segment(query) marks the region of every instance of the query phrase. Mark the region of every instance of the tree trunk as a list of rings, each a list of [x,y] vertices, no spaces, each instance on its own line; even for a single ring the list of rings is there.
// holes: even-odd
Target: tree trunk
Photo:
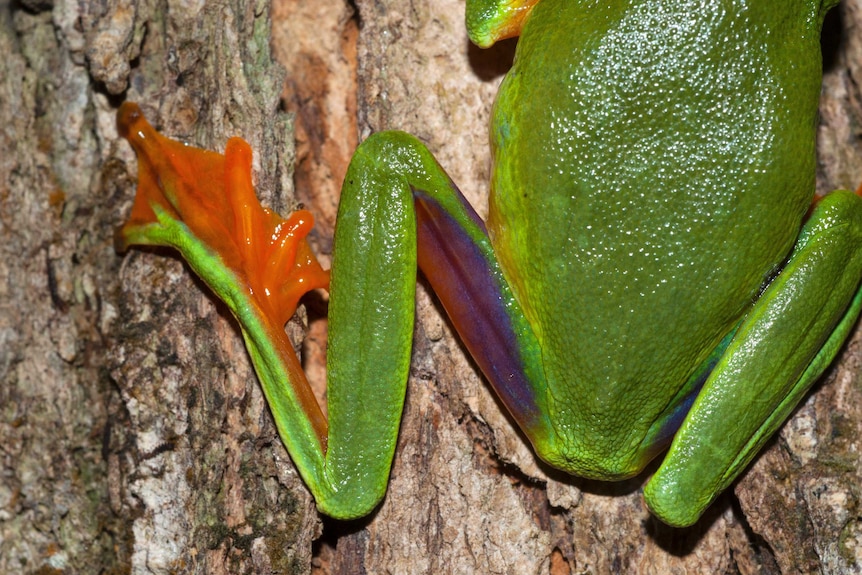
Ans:
[[[840,358],[744,476],[692,529],[670,529],[648,515],[639,491],[647,475],[617,485],[571,478],[540,465],[480,378],[424,284],[420,284],[413,367],[388,497],[371,518],[349,523],[320,520],[280,441],[232,317],[174,253],[164,250],[113,252],[112,232],[127,217],[135,187],[134,156],[113,127],[116,107],[124,99],[140,102],[150,121],[166,135],[222,151],[228,136],[240,135],[253,144],[256,186],[264,204],[284,212],[301,200],[319,219],[313,243],[324,256],[329,251],[339,184],[357,141],[374,131],[397,128],[421,137],[483,216],[489,171],[487,126],[492,97],[513,56],[514,41],[483,51],[469,45],[463,28],[463,1],[345,0],[281,0],[273,7],[230,0],[202,3],[23,1],[8,6],[0,2],[0,230],[4,239],[0,281],[0,573],[276,573],[833,573],[862,572],[862,455],[862,389],[857,376],[862,344],[858,331]],[[831,14],[824,33],[826,75],[821,109],[819,190],[854,187],[862,180],[862,0],[846,0]],[[320,381],[320,299],[312,299],[305,363]],[[297,117],[297,198],[293,197],[293,132],[287,109]]]

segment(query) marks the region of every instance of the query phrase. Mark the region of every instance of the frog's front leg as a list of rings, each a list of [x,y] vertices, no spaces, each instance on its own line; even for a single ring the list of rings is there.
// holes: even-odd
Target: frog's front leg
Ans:
[[[856,322],[862,303],[860,280],[862,276],[862,198],[850,192],[842,191],[830,194],[819,201],[802,230],[793,253],[782,271],[759,297],[710,375],[676,436],[664,461],[645,489],[647,503],[657,515],[670,524],[684,526],[693,523],[720,492],[730,485],[782,423],[837,354]]]

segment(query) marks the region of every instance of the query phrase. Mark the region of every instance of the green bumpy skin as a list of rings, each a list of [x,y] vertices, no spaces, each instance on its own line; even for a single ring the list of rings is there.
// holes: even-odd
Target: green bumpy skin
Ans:
[[[607,481],[631,477],[665,449],[668,453],[645,489],[646,502],[657,516],[671,525],[689,525],[737,477],[834,358],[856,322],[862,302],[862,199],[849,192],[834,192],[813,205],[815,128],[820,81],[819,34],[825,12],[837,2],[786,0],[780,2],[649,0],[601,2],[565,0],[468,0],[470,36],[481,46],[520,33],[515,63],[499,90],[491,130],[494,163],[487,230],[422,143],[401,132],[378,133],[359,146],[345,179],[335,239],[330,316],[328,423],[307,400],[306,385],[282,331],[287,304],[272,315],[248,287],[247,261],[207,238],[165,204],[127,224],[124,242],[175,245],[238,317],[283,440],[322,512],[344,519],[370,513],[385,493],[408,374],[416,261],[481,369],[542,460],[573,474]],[[148,183],[173,182],[166,168]]]

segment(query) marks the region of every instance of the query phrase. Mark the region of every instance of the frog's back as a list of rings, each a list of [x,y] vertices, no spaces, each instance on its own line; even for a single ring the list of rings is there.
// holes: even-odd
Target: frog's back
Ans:
[[[639,449],[651,425],[696,368],[746,311],[762,284],[790,250],[814,187],[814,126],[819,88],[819,17],[811,1],[758,2],[702,1],[579,2],[571,0],[544,0],[537,5],[521,38],[514,68],[500,89],[492,134],[496,151],[489,229],[506,273],[538,336],[550,391],[559,440],[566,446],[569,470],[587,476],[625,475],[637,470]]]

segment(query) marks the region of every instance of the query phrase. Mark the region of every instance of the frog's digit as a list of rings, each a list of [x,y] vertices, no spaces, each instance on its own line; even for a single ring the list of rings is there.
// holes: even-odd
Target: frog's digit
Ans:
[[[489,47],[498,41],[519,36],[522,28],[532,8],[540,0],[467,0],[467,27],[470,38],[477,46],[485,48]]]

